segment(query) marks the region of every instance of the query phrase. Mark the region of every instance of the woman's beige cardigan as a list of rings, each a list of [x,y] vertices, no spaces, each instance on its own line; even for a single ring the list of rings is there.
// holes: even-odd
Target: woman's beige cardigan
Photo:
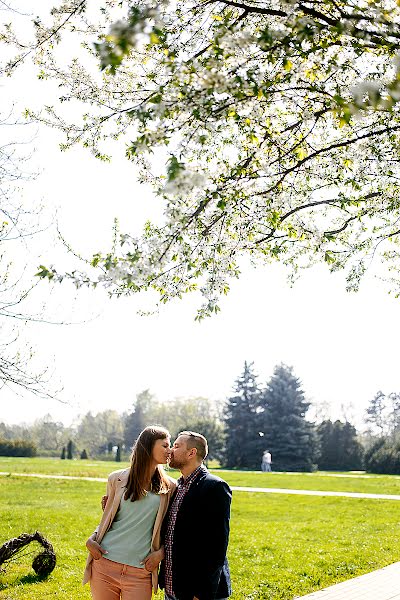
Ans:
[[[100,545],[104,536],[109,529],[118,510],[123,493],[128,480],[129,472],[129,468],[117,471],[110,474],[107,485],[107,492],[108,499],[100,523],[96,529],[96,540]],[[164,494],[160,494],[160,505],[157,513],[152,535],[151,551],[159,550],[160,546],[160,534],[162,521],[166,513],[171,496],[176,486],[176,481],[170,477],[170,488],[168,493]],[[86,564],[83,581],[84,584],[90,580],[93,556],[89,553]],[[152,573],[152,583],[154,592],[156,592],[158,587],[158,567]]]

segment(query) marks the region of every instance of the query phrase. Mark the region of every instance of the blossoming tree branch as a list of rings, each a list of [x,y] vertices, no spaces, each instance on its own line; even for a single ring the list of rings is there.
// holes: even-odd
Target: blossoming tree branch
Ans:
[[[323,260],[331,270],[346,269],[348,289],[356,289],[371,260],[385,261],[393,289],[398,291],[400,216],[399,178],[400,138],[400,1],[388,0],[236,1],[232,0],[95,2],[73,0],[60,3],[47,23],[36,21],[36,38],[31,45],[21,44],[19,54],[6,66],[10,74],[30,52],[43,78],[55,79],[61,87],[60,104],[27,115],[62,130],[65,135],[64,149],[80,142],[104,161],[108,158],[107,145],[112,138],[126,145],[126,157],[140,166],[142,181],[150,182],[165,205],[163,222],[147,224],[141,237],[121,233],[112,252],[95,254],[88,270],[59,274],[55,268],[41,267],[40,276],[56,280],[71,276],[77,285],[109,285],[111,293],[126,294],[152,288],[158,291],[163,302],[197,288],[205,298],[198,314],[200,318],[217,310],[220,295],[228,292],[231,278],[239,276],[241,258],[246,255],[256,262],[282,261],[294,271]],[[61,65],[57,53],[58,45],[74,36],[82,43],[80,55],[70,56],[69,65]],[[72,99],[82,105],[82,118],[70,123],[62,105]],[[9,27],[6,35],[10,43],[17,37]],[[89,58],[97,60],[97,68],[89,69]]]

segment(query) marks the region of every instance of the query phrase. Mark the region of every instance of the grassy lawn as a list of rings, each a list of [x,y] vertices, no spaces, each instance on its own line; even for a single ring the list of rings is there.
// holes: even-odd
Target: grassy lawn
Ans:
[[[252,471],[247,472],[219,470],[211,470],[223,478],[230,484],[234,486],[261,487],[318,490],[391,494],[400,494],[400,476],[393,476],[343,473],[326,473],[322,472],[312,473],[264,473]],[[106,478],[111,471],[129,466],[127,462],[115,463],[117,462],[49,459],[45,458],[26,458],[0,457],[0,472],[57,474],[87,477],[102,477]],[[180,475],[176,471],[169,471],[174,478]]]
[[[338,474],[321,472],[313,473],[273,473],[251,472],[242,472],[215,470],[214,472],[233,486],[279,488],[313,490],[355,492],[389,494],[396,494],[400,495],[400,476],[371,475],[350,474],[336,473]]]
[[[234,590],[233,600],[287,600],[400,560],[399,534],[400,530],[399,503],[394,501],[279,495],[255,493],[235,493],[232,510],[232,532],[229,553]],[[0,543],[23,532],[39,530],[52,542],[57,554],[57,567],[47,581],[36,580],[30,564],[34,554],[9,565],[0,582],[0,600],[41,600],[49,598],[71,600],[91,598],[88,587],[82,587],[81,580],[85,559],[84,541],[100,519],[99,500],[105,488],[104,483],[81,481],[36,479],[10,476],[0,478]],[[382,481],[386,484],[385,491],[397,492],[397,478],[354,479],[300,475],[268,475],[253,473],[225,473],[224,478],[236,485],[263,485],[271,487],[289,487],[290,480],[296,484],[290,487],[322,488],[322,480],[333,489],[344,489],[341,483],[353,481],[353,491],[366,491],[363,485],[375,483],[374,491],[382,491]],[[57,472],[61,468],[74,475],[104,476],[118,465],[114,463],[99,463],[99,468],[77,461],[62,461],[13,459],[5,469],[6,462],[1,459],[0,471],[17,471],[19,466],[31,472]]]

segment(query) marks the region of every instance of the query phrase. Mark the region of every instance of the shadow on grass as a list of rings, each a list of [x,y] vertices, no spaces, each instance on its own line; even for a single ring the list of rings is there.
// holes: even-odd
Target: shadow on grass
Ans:
[[[41,576],[34,573],[28,573],[30,574],[18,577],[8,578],[8,581],[0,581],[0,591],[17,586],[23,584],[32,584],[41,582],[47,580],[49,576]],[[0,571],[0,577],[5,574]]]
[[[31,573],[27,575],[20,578],[19,579],[19,583],[27,584],[41,582],[47,580],[49,576],[47,574],[46,576],[34,574],[35,573]]]

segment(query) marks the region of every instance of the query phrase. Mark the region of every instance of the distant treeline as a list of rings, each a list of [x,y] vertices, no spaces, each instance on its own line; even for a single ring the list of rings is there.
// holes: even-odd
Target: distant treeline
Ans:
[[[272,455],[272,469],[276,471],[351,470],[365,469],[372,472],[385,473],[400,473],[400,396],[393,393],[386,396],[381,391],[370,401],[366,414],[366,423],[370,428],[361,435],[349,421],[321,419],[316,423],[308,419],[310,405],[292,368],[281,364],[276,367],[272,376],[265,386],[259,384],[252,364],[245,363],[243,371],[235,382],[233,395],[221,404],[202,397],[180,398],[161,403],[147,389],[137,395],[131,411],[121,414],[114,410],[106,410],[94,415],[90,412],[83,416],[74,427],[66,427],[47,416],[29,426],[0,424],[0,456],[55,456],[67,459],[87,457],[114,460],[127,460],[134,442],[141,430],[148,424],[161,424],[168,428],[173,439],[182,429],[202,432],[209,441],[209,459],[218,461],[221,466],[235,469],[259,469],[263,452],[268,449]]]
[[[21,440],[16,440],[12,441],[0,439],[0,456],[32,457],[37,456],[37,449],[34,443],[29,441]]]

